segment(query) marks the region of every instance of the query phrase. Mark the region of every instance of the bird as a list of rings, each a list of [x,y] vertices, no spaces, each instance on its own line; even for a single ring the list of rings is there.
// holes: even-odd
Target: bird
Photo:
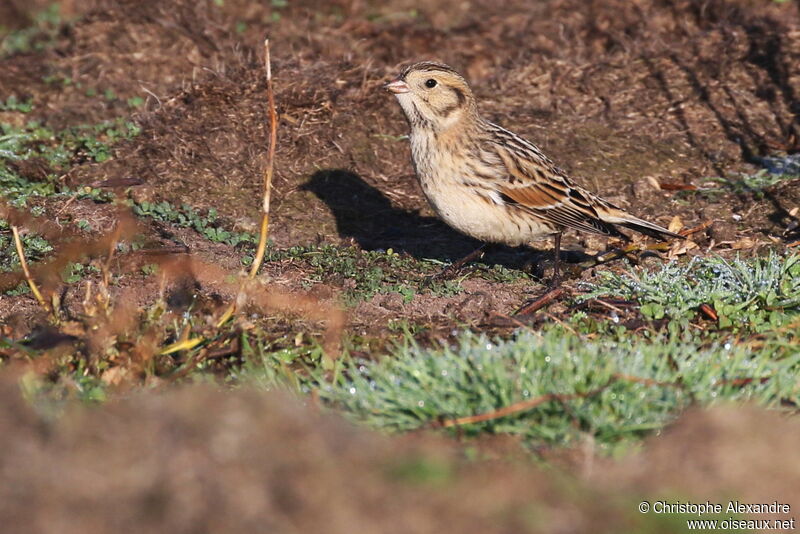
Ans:
[[[413,165],[424,195],[437,216],[454,229],[484,243],[519,246],[550,237],[554,237],[554,284],[560,284],[559,265],[562,233],[568,229],[631,240],[618,227],[627,228],[661,240],[684,237],[658,225],[637,217],[578,185],[533,143],[514,133],[483,118],[479,113],[476,99],[466,79],[449,65],[432,61],[424,61],[410,65],[395,79],[383,86],[397,98],[410,127],[410,142]]]

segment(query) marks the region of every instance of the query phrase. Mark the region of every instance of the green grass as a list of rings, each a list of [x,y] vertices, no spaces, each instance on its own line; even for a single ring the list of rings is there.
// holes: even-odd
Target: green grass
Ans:
[[[746,174],[742,173],[728,177],[716,177],[711,179],[712,181],[720,184],[720,188],[702,190],[705,192],[716,192],[731,191],[737,194],[749,193],[754,195],[758,198],[762,198],[765,190],[781,182],[797,178],[800,174],[798,173],[773,173],[766,169],[763,169],[753,174]]]
[[[719,257],[695,258],[687,263],[672,262],[655,271],[632,269],[622,274],[600,272],[601,282],[587,286],[590,291],[582,299],[606,296],[635,300],[641,304],[641,312],[646,318],[659,319],[666,317],[685,324],[696,315],[700,304],[711,305],[719,316],[719,327],[742,331],[762,332],[777,327],[795,318],[800,311],[800,254],[781,256],[771,251],[767,256],[748,260],[736,259],[729,261]]]
[[[86,161],[103,162],[111,157],[111,147],[119,141],[132,138],[140,133],[140,128],[130,120],[119,118],[114,120],[104,121],[97,124],[72,126],[56,131],[37,121],[29,121],[22,127],[1,123],[2,137],[1,154],[5,160],[19,160],[37,157],[43,159],[53,170],[63,170]]]
[[[212,208],[204,214],[190,205],[185,203],[178,207],[166,201],[159,202],[146,202],[134,203],[132,207],[134,213],[141,217],[146,217],[171,224],[178,227],[191,228],[211,241],[236,246],[245,244],[254,249],[258,241],[258,235],[247,232],[238,232],[226,229],[218,217],[217,211]],[[251,257],[247,264],[253,261]]]
[[[518,434],[533,444],[574,445],[589,435],[603,450],[612,451],[664,426],[691,403],[708,404],[723,401],[752,401],[777,408],[782,402],[800,403],[800,387],[795,378],[800,370],[800,351],[791,343],[776,337],[756,354],[750,347],[728,341],[705,345],[697,341],[663,337],[652,339],[629,335],[590,341],[553,327],[540,334],[525,332],[505,341],[465,332],[455,345],[423,349],[409,339],[391,355],[375,361],[343,360],[332,383],[317,373],[304,387],[317,389],[321,398],[351,417],[378,429],[396,432],[432,426],[441,421],[490,412],[547,394],[589,396],[562,401],[549,401],[516,414],[464,426],[460,430],[472,435],[482,432]],[[251,376],[267,387],[279,380],[269,354],[263,354],[261,371],[253,367]],[[736,382],[746,378],[754,379],[748,383]],[[617,377],[637,377],[638,381]]]
[[[518,413],[462,426],[459,431],[471,435],[483,432],[516,434],[533,444],[574,445],[589,436],[606,452],[621,451],[647,434],[660,429],[690,404],[705,405],[723,401],[749,401],[772,407],[800,404],[800,385],[796,380],[800,367],[800,256],[771,254],[762,258],[726,261],[720,258],[696,259],[684,264],[670,263],[653,272],[635,269],[621,275],[609,274],[583,298],[611,295],[640,301],[645,318],[667,317],[669,328],[659,333],[651,328],[635,333],[611,321],[597,321],[578,311],[567,325],[546,327],[541,332],[519,331],[509,339],[498,339],[465,331],[454,344],[425,348],[417,345],[412,334],[404,334],[398,347],[376,361],[345,357],[325,373],[306,360],[294,360],[285,352],[279,362],[269,351],[252,349],[243,377],[267,387],[286,383],[287,365],[300,365],[303,371],[288,382],[301,391],[315,390],[332,407],[372,427],[395,433],[434,426],[443,421],[485,413],[550,394],[576,397],[548,401]],[[695,320],[697,305],[711,302],[720,314],[720,322],[698,329]]]
[[[407,255],[401,255],[390,249],[385,251],[365,251],[355,246],[321,245],[296,246],[285,249],[268,248],[265,262],[294,263],[308,271],[303,284],[308,290],[320,282],[344,287],[343,296],[344,302],[348,307],[381,293],[399,293],[407,303],[419,292],[429,292],[442,296],[457,294],[462,291],[459,280],[426,281],[428,276],[438,273],[446,264],[432,260],[418,260]],[[204,212],[184,203],[180,207],[166,201],[134,203],[133,210],[136,215],[162,221],[177,227],[189,228],[211,241],[243,249],[242,264],[250,265],[258,236],[249,232],[231,230],[226,222],[218,217],[217,211],[213,209]],[[529,278],[525,273],[508,269],[500,265],[488,266],[484,265],[477,270],[479,276],[499,282],[508,282]]]
[[[441,296],[453,295],[463,291],[459,280],[428,280],[429,276],[438,273],[446,264],[433,260],[419,260],[409,256],[399,254],[390,249],[385,251],[365,251],[356,246],[320,245],[296,246],[285,249],[268,248],[265,261],[299,265],[307,272],[303,283],[305,288],[310,289],[316,284],[323,283],[344,287],[342,296],[345,305],[352,306],[379,293],[399,293],[407,303],[417,294],[428,292]],[[225,244],[242,249],[242,263],[250,266],[258,237],[254,233],[232,230],[213,208],[204,212],[186,203],[178,206],[166,201],[133,203],[132,209],[137,216],[151,218],[174,226],[192,229],[210,241]],[[475,275],[497,282],[511,282],[530,278],[526,273],[509,269],[499,265],[480,265],[475,269]]]
[[[59,182],[58,177],[68,169],[86,162],[103,162],[111,157],[113,144],[139,134],[139,126],[123,118],[92,125],[81,125],[55,131],[36,121],[30,121],[22,127],[0,122],[0,186],[4,198],[17,206],[26,206],[30,196],[79,195],[100,199],[104,196],[100,190],[88,188],[74,192]],[[15,163],[38,158],[49,171],[41,180],[33,180],[19,175],[15,170]]]

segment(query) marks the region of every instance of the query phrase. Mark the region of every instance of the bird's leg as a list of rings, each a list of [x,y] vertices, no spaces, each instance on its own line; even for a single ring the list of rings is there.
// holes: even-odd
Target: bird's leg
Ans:
[[[483,243],[480,247],[473,251],[471,253],[450,265],[444,268],[438,273],[430,277],[427,281],[429,282],[434,280],[447,279],[454,273],[466,264],[483,256],[484,252],[487,247],[487,243]]]
[[[561,241],[562,233],[560,232],[554,235],[554,270],[553,277],[549,289],[554,289],[560,286],[561,282],[560,271],[560,255]]]

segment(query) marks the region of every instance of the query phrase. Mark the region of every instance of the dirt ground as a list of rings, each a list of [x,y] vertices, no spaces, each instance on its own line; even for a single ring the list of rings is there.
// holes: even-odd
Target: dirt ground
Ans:
[[[125,99],[141,95],[147,102],[134,116],[144,133],[117,147],[114,158],[101,164],[77,164],[61,179],[70,186],[137,183],[128,192],[134,199],[188,202],[201,210],[216,208],[228,228],[255,230],[258,214],[258,197],[268,141],[261,39],[271,38],[279,125],[271,236],[277,248],[320,242],[351,243],[368,250],[389,248],[419,258],[454,260],[476,245],[438,221],[422,197],[411,168],[404,120],[395,101],[380,88],[403,64],[420,59],[440,59],[463,71],[473,84],[485,116],[532,139],[581,183],[642,216],[666,225],[677,215],[686,228],[712,220],[712,226],[692,238],[700,245],[693,253],[724,252],[736,244],[781,246],[797,237],[785,232],[796,219],[800,190],[796,180],[758,194],[675,190],[708,185],[710,178],[757,172],[764,156],[797,151],[800,127],[800,17],[797,4],[760,1],[673,1],[583,0],[439,2],[423,9],[412,2],[291,2],[285,7],[233,0],[218,2],[105,0],[65,3],[64,12],[81,17],[60,32],[55,46],[41,53],[15,55],[0,61],[0,93],[34,98],[33,116],[53,126],[95,122],[129,114]],[[490,294],[507,311],[530,297],[530,287],[478,281],[475,289],[450,299],[418,294],[408,306],[384,307],[384,295],[362,305],[349,318],[354,329],[382,328],[388,314],[412,321],[447,321],[476,294]],[[192,232],[147,222],[155,246],[186,245],[196,257],[231,270],[239,269],[240,252],[202,239]],[[305,274],[278,263],[265,266],[264,277],[292,292],[301,287]],[[101,217],[105,211],[90,202],[44,202],[48,214]],[[0,314],[6,318],[34,313],[30,298],[5,299]],[[526,252],[506,249],[487,257],[487,263],[519,264]],[[571,235],[566,248],[602,250],[606,244],[591,237]],[[47,171],[35,160],[20,170],[33,180]],[[115,92],[114,101],[87,95],[87,88]],[[482,310],[458,319],[474,326],[486,318]],[[156,284],[144,284],[139,300],[151,300]],[[21,21],[31,12],[29,6],[13,1]],[[323,299],[343,288],[316,288]],[[6,111],[2,120],[23,120]]]
[[[686,532],[684,518],[639,513],[636,507],[642,500],[723,503],[735,498],[747,503],[788,503],[794,512],[800,504],[798,489],[800,422],[748,407],[690,411],[661,436],[646,443],[642,451],[621,461],[595,459],[591,447],[565,454],[548,467],[538,467],[522,459],[518,448],[500,438],[458,444],[423,433],[394,439],[371,434],[282,395],[248,391],[221,392],[205,387],[183,388],[160,394],[142,393],[98,407],[75,407],[54,422],[35,414],[14,383],[5,379],[0,390],[0,521],[6,531],[40,533],[135,532],[430,533],[438,532],[491,533],[551,532]],[[463,450],[472,449],[474,459],[468,461]]]

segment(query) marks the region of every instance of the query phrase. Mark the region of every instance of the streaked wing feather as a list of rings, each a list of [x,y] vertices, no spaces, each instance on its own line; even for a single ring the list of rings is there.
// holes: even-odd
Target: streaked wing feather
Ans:
[[[506,143],[495,148],[511,178],[508,183],[500,185],[499,192],[507,203],[563,226],[586,232],[604,235],[625,236],[612,225],[601,220],[588,200],[588,193],[578,190],[565,175],[537,150],[534,154],[527,150],[520,152],[524,145],[510,145]],[[540,162],[539,154],[544,159]]]

